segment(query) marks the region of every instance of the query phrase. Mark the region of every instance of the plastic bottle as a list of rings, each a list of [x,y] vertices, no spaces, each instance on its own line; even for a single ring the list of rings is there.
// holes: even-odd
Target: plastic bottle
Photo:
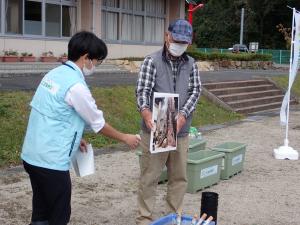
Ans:
[[[181,225],[181,212],[178,212],[177,214],[176,221],[176,225]]]
[[[211,216],[202,224],[205,225],[209,225],[210,223],[213,219],[213,217]]]
[[[204,220],[206,219],[207,215],[208,214],[204,213],[203,214],[200,218],[196,225],[201,225]]]
[[[196,138],[198,136],[198,132],[197,128],[193,127],[190,127],[189,132],[189,136],[192,138]]]
[[[191,225],[196,225],[198,217],[197,213],[196,215],[195,213],[191,222]]]

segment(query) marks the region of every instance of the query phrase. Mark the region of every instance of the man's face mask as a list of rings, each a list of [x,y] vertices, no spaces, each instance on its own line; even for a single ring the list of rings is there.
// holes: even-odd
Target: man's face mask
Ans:
[[[89,59],[89,63],[92,65],[91,69],[88,69],[84,63],[83,70],[83,74],[86,76],[88,76],[94,73],[95,69],[95,67],[93,63],[92,64],[92,60]]]
[[[188,44],[174,43],[173,43],[169,41],[169,45],[168,49],[171,55],[176,56],[174,57],[178,57],[182,55],[186,50],[188,46]]]

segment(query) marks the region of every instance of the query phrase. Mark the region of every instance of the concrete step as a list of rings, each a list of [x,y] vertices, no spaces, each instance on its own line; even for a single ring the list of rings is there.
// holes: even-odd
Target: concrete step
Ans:
[[[272,109],[276,109],[281,107],[281,103],[277,102],[275,102],[275,103],[259,105],[258,106],[254,106],[246,107],[236,108],[234,111],[238,113],[245,114],[256,112],[269,110]]]
[[[233,81],[216,82],[204,83],[203,85],[205,88],[209,90],[214,89],[219,89],[233,87],[241,87],[250,86],[259,85],[268,84],[270,83],[266,80],[256,79],[258,80],[251,80]]]
[[[251,98],[256,98],[264,96],[273,96],[277,95],[282,94],[282,91],[276,88],[277,89],[273,88],[275,89],[272,89],[264,91],[257,91],[241,93],[229,94],[223,95],[219,95],[218,98],[226,102],[238,100],[241,100]]]
[[[204,84],[204,86],[212,95],[216,102],[225,103],[224,107],[229,107],[238,113],[246,114],[277,109],[280,109],[284,95],[283,91],[275,86],[273,83],[266,79],[255,79],[253,80],[233,81],[217,82],[213,82]],[[290,104],[297,104],[296,100],[292,99]]]
[[[267,96],[256,98],[242,99],[244,100],[230,101],[226,103],[232,107],[232,108],[237,109],[235,108],[249,107],[254,106],[267,104],[279,102],[280,103],[282,102],[284,95],[280,94],[282,95],[271,96]]]
[[[260,105],[252,106],[237,108],[234,109],[235,112],[243,114],[247,114],[256,112],[260,112],[264,111],[277,109],[280,110],[282,103],[283,102],[275,102],[271,103],[265,104]],[[292,104],[296,104],[298,103],[294,100],[291,100],[290,102],[291,106]]]
[[[210,89],[209,91],[215,95],[219,96],[220,95],[227,95],[235,93],[243,93],[247,92],[262,91],[274,89],[274,85],[272,84],[264,84],[260,85],[255,85],[240,87],[232,87],[226,88]]]

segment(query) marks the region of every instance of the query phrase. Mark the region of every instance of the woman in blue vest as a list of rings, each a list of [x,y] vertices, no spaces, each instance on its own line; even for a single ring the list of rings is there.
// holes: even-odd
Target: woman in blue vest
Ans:
[[[86,150],[86,143],[82,138],[82,136],[85,125],[90,126],[95,133],[98,133],[125,143],[132,149],[136,148],[139,143],[140,139],[138,135],[125,134],[118,131],[105,122],[102,111],[98,109],[87,85],[84,77],[93,73],[95,66],[101,64],[102,60],[106,58],[107,54],[107,48],[106,44],[92,33],[84,31],[74,35],[69,42],[68,47],[68,61],[62,65],[48,72],[42,80],[30,104],[31,110],[26,134],[23,145],[21,157],[23,161],[24,167],[29,175],[33,192],[31,225],[64,225],[68,223],[70,218],[71,210],[70,202],[71,198],[71,183],[69,171],[71,157],[79,148],[82,152]]]

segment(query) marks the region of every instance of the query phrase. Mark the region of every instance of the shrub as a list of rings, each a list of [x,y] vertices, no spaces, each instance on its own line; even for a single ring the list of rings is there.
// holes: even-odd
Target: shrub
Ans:
[[[13,50],[8,50],[4,51],[4,56],[18,56],[18,52]]]
[[[223,60],[242,61],[271,61],[272,59],[272,55],[270,54],[258,54],[242,53],[238,54],[228,53],[220,53],[218,52],[206,53],[198,51],[188,51],[187,53],[192,57],[197,60],[208,61],[218,61]]]
[[[34,55],[32,53],[24,52],[23,53],[22,51],[21,56],[26,57],[27,56],[32,57]]]
[[[126,57],[122,58],[118,58],[118,60],[122,60],[135,61],[143,61],[144,59],[144,57]]]
[[[43,52],[42,55],[44,57],[54,57],[54,55],[52,51],[46,51],[48,52]]]

